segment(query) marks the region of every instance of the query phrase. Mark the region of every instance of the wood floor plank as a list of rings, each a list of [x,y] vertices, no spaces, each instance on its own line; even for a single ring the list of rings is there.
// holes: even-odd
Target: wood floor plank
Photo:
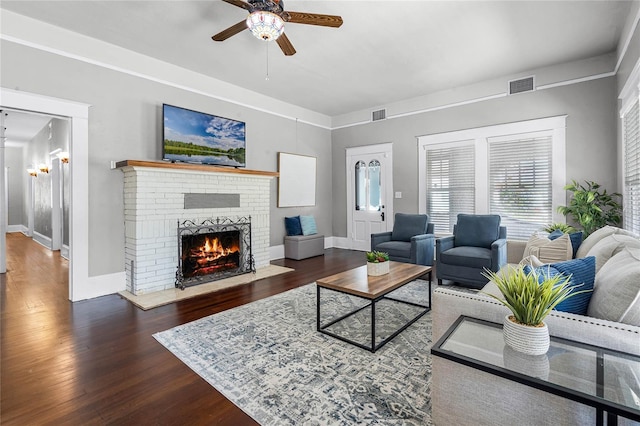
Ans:
[[[0,274],[0,420],[3,425],[48,424],[116,424],[120,425],[161,424],[254,425],[254,421],[169,352],[152,337],[154,333],[304,285],[323,277],[366,264],[362,252],[335,249],[326,250],[325,255],[300,261],[282,259],[271,263],[292,268],[296,271],[142,312],[117,294],[74,303],[68,302],[68,262],[56,252],[52,252],[19,233],[7,234],[7,274]]]

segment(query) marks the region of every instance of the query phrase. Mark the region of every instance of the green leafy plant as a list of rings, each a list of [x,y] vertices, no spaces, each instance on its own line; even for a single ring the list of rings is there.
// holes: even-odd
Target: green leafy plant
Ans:
[[[508,266],[506,270],[497,273],[487,270],[482,274],[493,281],[502,293],[504,299],[491,294],[485,293],[499,301],[510,309],[518,323],[531,326],[541,326],[544,319],[558,304],[572,296],[592,290],[573,291],[581,285],[570,286],[570,277],[559,275],[547,277],[539,283],[539,274],[533,270],[526,274],[522,266],[516,267]]]
[[[367,262],[374,263],[380,263],[384,262],[389,261],[389,257],[388,253],[379,251],[372,251],[370,252],[366,252],[366,254]]]
[[[585,181],[585,186],[573,180],[571,184],[567,185],[564,189],[572,192],[572,197],[568,206],[559,206],[558,211],[565,216],[569,216],[582,227],[585,234],[588,235],[594,231],[606,225],[620,226],[622,222],[622,217],[621,194],[617,193],[607,193],[606,189],[601,192],[600,185],[592,181]]]
[[[559,230],[564,233],[569,234],[577,232],[577,230],[572,226],[565,223],[554,223],[544,227],[543,230],[544,231],[548,233],[551,233],[557,230]]]

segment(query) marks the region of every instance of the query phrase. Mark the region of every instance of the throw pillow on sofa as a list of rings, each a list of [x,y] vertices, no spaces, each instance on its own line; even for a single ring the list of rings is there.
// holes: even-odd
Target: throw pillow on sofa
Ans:
[[[588,253],[587,256],[595,256],[596,260],[596,273],[600,272],[599,271],[606,262],[615,255],[622,251],[625,247],[636,248],[640,248],[640,240],[627,235],[619,234],[612,234],[602,239],[597,243],[593,247]]]
[[[589,304],[588,315],[598,318],[636,326],[640,326],[640,249],[626,248],[619,253],[612,257],[601,269],[596,277],[593,295]]]
[[[547,236],[534,233],[530,238],[527,243],[524,251],[523,258],[530,256],[536,256],[542,263],[546,264],[569,260],[572,259],[572,248],[569,236],[566,233],[554,240],[550,240]]]
[[[572,258],[576,258],[576,254],[583,240],[583,231],[578,231],[576,232],[568,234],[571,242],[573,254],[572,252]],[[556,230],[549,234],[548,239],[553,240],[565,234],[561,230]]]
[[[569,286],[580,286],[572,291],[593,290],[595,277],[595,258],[590,256],[585,258],[574,259],[538,267],[524,266],[524,273],[530,273],[533,269],[538,275],[539,282],[543,280],[547,277],[552,277],[558,275],[562,275],[565,277],[570,277]],[[593,293],[590,291],[578,294],[567,299],[556,306],[554,310],[582,315],[587,314],[590,301]]]
[[[301,225],[300,216],[293,217],[285,217],[285,227],[287,236],[303,235],[303,231]]]
[[[640,238],[639,236],[629,231],[619,228],[612,226],[607,225],[597,230],[592,233],[583,241],[578,250],[575,257],[585,257],[592,248],[596,244],[601,240],[606,237],[615,234],[620,234],[630,236],[636,238]]]

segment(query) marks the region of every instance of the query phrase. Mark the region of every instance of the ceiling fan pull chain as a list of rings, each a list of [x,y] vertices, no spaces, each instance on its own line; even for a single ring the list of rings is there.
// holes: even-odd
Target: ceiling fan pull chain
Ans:
[[[266,47],[266,75],[265,80],[268,81],[269,81],[269,43],[265,43]]]

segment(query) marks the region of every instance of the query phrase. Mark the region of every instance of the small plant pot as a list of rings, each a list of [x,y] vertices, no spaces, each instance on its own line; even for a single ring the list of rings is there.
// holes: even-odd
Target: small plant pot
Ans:
[[[510,319],[514,317],[509,314],[505,316],[503,327],[503,331],[505,343],[516,351],[530,355],[539,355],[546,354],[549,348],[550,342],[549,334],[547,325],[543,323],[543,326],[530,326],[519,324]]]
[[[389,273],[389,263],[388,261],[386,262],[375,263],[371,262],[367,262],[367,275],[374,276],[378,276],[383,275]]]

